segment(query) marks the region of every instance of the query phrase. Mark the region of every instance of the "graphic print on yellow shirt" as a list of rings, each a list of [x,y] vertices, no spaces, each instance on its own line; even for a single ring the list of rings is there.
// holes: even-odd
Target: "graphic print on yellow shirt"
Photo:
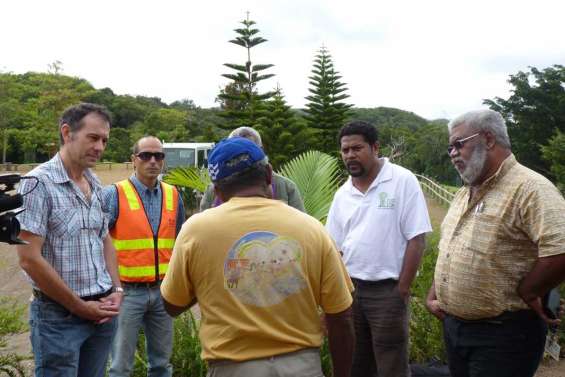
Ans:
[[[280,236],[272,232],[259,231],[249,233],[239,239],[229,251],[224,264],[224,287],[240,301],[246,304],[261,307],[266,307],[278,304],[290,296],[297,293],[306,288],[307,284],[301,264],[303,253],[300,243],[290,237]]]

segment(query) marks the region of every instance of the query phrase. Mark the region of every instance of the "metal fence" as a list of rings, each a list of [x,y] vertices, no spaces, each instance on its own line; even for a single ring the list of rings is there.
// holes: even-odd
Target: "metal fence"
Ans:
[[[444,205],[449,206],[455,195],[446,189],[442,186],[431,179],[423,175],[415,174],[419,181],[422,188],[424,192],[428,193],[431,197],[435,199]]]

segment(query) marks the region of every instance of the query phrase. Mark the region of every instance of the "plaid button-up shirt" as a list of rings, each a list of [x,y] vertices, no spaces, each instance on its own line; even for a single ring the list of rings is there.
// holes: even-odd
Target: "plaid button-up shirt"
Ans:
[[[23,199],[25,211],[17,216],[22,229],[44,238],[41,254],[60,276],[67,286],[81,297],[89,296],[105,292],[111,288],[112,282],[105,265],[103,240],[108,236],[108,225],[102,209],[101,200],[101,183],[89,169],[84,174],[91,187],[91,197],[89,202],[78,186],[69,177],[58,153],[54,158],[29,172],[26,176],[36,176],[39,181],[35,190],[36,180],[30,179],[21,181],[18,192],[25,195]]]
[[[435,278],[436,293],[442,309],[452,315],[471,320],[493,317],[505,312],[529,308],[518,295],[517,290],[520,281],[530,272],[538,258],[565,253],[565,201],[554,185],[541,175],[519,164],[512,154],[503,163],[496,174],[483,183],[470,201],[469,187],[463,187],[456,195],[442,224]]]

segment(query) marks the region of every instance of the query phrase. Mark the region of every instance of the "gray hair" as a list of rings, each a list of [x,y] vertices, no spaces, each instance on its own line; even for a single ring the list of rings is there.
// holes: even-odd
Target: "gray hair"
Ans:
[[[478,131],[487,131],[492,133],[495,137],[496,142],[503,147],[510,149],[511,145],[505,122],[501,114],[495,111],[488,109],[481,109],[483,110],[470,111],[459,116],[449,122],[448,127],[450,133],[452,129],[464,124]]]
[[[248,139],[254,143],[258,146],[262,148],[262,142],[260,134],[254,129],[250,127],[244,126],[238,128],[234,130],[229,134],[228,138],[237,137],[243,137]]]

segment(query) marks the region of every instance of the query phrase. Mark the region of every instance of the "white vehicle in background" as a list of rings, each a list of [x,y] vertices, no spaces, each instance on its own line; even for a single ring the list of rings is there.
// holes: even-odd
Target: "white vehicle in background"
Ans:
[[[183,167],[189,167],[193,166],[200,167],[206,167],[208,158],[208,153],[213,147],[215,143],[169,143],[163,142],[163,150],[165,153],[165,161],[164,170],[165,172],[180,166]]]

